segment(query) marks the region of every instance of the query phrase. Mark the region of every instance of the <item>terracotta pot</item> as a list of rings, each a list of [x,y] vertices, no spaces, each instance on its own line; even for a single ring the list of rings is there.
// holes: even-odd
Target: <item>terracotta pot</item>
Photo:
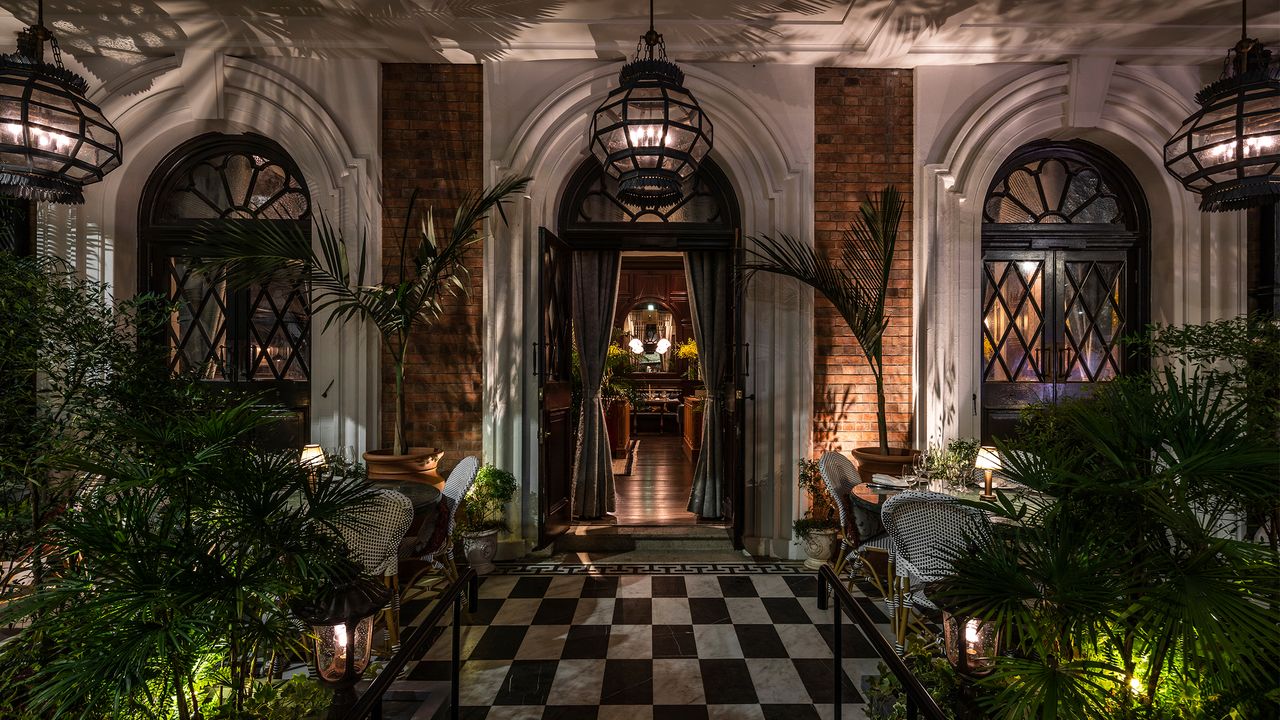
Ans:
[[[401,455],[394,454],[391,449],[386,448],[364,452],[363,457],[367,466],[369,480],[377,481],[414,481],[440,485],[444,480],[435,472],[445,451],[436,448],[410,447],[408,453]]]
[[[474,569],[477,575],[485,575],[496,569],[492,561],[496,554],[498,529],[475,532],[463,532],[462,539],[465,556],[469,565]]]
[[[878,447],[865,447],[852,450],[851,454],[857,463],[857,468],[862,482],[871,482],[873,474],[880,473],[896,476],[900,476],[911,468],[920,451],[910,449],[894,448],[889,448],[889,455],[882,455]]]
[[[817,570],[824,564],[830,560],[834,550],[836,529],[813,530],[799,542],[804,547],[807,557],[803,565],[810,570]]]

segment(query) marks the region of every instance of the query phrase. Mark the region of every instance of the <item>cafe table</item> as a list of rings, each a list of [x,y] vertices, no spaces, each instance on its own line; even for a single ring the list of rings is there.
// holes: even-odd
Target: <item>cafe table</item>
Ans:
[[[938,482],[930,482],[926,480],[907,487],[899,487],[863,482],[853,487],[851,494],[854,510],[868,527],[874,528],[876,534],[884,530],[880,515],[883,504],[890,498],[907,491],[926,491],[943,493],[960,499],[977,501],[981,498],[982,488],[974,485],[966,485],[959,488],[948,487]],[[1024,486],[998,483],[992,487],[1021,498],[1035,493]],[[993,517],[992,520],[999,522],[1003,520]]]

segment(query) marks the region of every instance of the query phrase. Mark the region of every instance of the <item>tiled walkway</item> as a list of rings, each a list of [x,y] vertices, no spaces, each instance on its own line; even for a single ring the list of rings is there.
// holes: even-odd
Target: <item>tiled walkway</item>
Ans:
[[[833,690],[830,613],[816,609],[814,573],[788,563],[627,566],[509,566],[482,581],[478,611],[464,615],[461,685],[462,717],[474,720],[524,719],[729,720],[800,720],[832,716]],[[845,624],[845,718],[861,718],[861,675],[875,673],[874,652],[857,631]],[[446,632],[407,676],[412,680],[447,680],[450,637]],[[874,618],[887,624],[878,602],[865,601]]]

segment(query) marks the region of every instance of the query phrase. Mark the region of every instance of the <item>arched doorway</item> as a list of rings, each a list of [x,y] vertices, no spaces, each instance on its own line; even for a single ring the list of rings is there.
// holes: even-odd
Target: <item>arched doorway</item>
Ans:
[[[300,447],[310,436],[311,311],[305,287],[275,283],[235,291],[194,271],[192,260],[177,251],[177,243],[190,240],[195,230],[225,224],[252,222],[290,223],[310,233],[311,205],[306,183],[293,160],[278,144],[263,136],[210,133],[193,139],[174,149],[152,173],[143,192],[139,218],[139,291],[159,294],[176,307],[165,331],[172,373],[194,373],[204,380],[262,393],[284,408],[263,441],[278,447]]]
[[[1131,371],[1139,361],[1121,342],[1122,337],[1143,328],[1148,319],[1148,256],[1150,217],[1144,197],[1130,170],[1103,149],[1083,141],[1037,141],[1020,148],[1001,166],[987,192],[983,209],[981,355],[983,440],[1012,434],[1022,407],[1035,402],[1054,402]]]
[[[619,199],[616,182],[607,176],[593,157],[579,164],[560,200],[557,232],[542,229],[540,288],[540,332],[537,367],[541,405],[539,544],[545,545],[566,528],[578,510],[573,507],[571,478],[575,435],[572,406],[571,324],[576,313],[572,303],[574,253],[620,254],[617,287],[609,297],[613,329],[621,328],[638,302],[671,308],[688,302],[696,291],[686,284],[686,263],[707,263],[728,279],[739,244],[739,214],[736,196],[724,172],[710,159],[705,160],[680,203],[662,210],[642,210]],[[741,545],[742,512],[742,400],[741,305],[727,280],[720,289],[724,319],[714,337],[716,365],[722,369],[716,378],[697,381],[714,390],[706,399],[725,420],[716,432],[715,473],[723,494],[696,514],[701,517],[715,516],[733,527],[735,544]],[[664,402],[682,403],[694,381],[685,381],[680,373],[645,372],[646,407],[661,418],[668,410],[655,409]],[[682,313],[673,311],[669,331],[678,342],[692,323],[681,324]],[[623,262],[636,271],[623,281]],[[675,369],[660,361],[646,368]],[[687,277],[697,277],[702,270],[692,269]]]

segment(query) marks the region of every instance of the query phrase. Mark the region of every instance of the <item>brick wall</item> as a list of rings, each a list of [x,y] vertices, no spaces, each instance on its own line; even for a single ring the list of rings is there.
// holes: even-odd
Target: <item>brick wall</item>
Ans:
[[[412,192],[419,190],[418,209],[433,208],[438,233],[447,232],[461,196],[483,184],[483,79],[480,65],[408,64],[382,65],[383,268],[390,278],[398,272],[401,237]],[[475,248],[467,262],[470,272],[470,298],[446,300],[444,317],[425,332],[419,331],[411,344],[406,369],[406,399],[410,444],[443,447],[447,453],[443,465],[447,468],[466,455],[481,453],[482,399],[482,260],[480,248]],[[392,359],[385,352],[382,361],[382,404],[381,445],[389,447],[394,436],[394,379]],[[408,235],[413,248],[414,232]]]
[[[834,252],[863,198],[894,182],[906,200],[887,303],[890,322],[884,344],[887,414],[890,444],[900,446],[910,442],[911,408],[911,211],[913,123],[913,75],[910,70],[831,68],[816,67],[815,110],[815,244],[819,251]],[[866,360],[840,315],[820,296],[815,303],[814,451],[849,449],[877,445],[875,385]]]

